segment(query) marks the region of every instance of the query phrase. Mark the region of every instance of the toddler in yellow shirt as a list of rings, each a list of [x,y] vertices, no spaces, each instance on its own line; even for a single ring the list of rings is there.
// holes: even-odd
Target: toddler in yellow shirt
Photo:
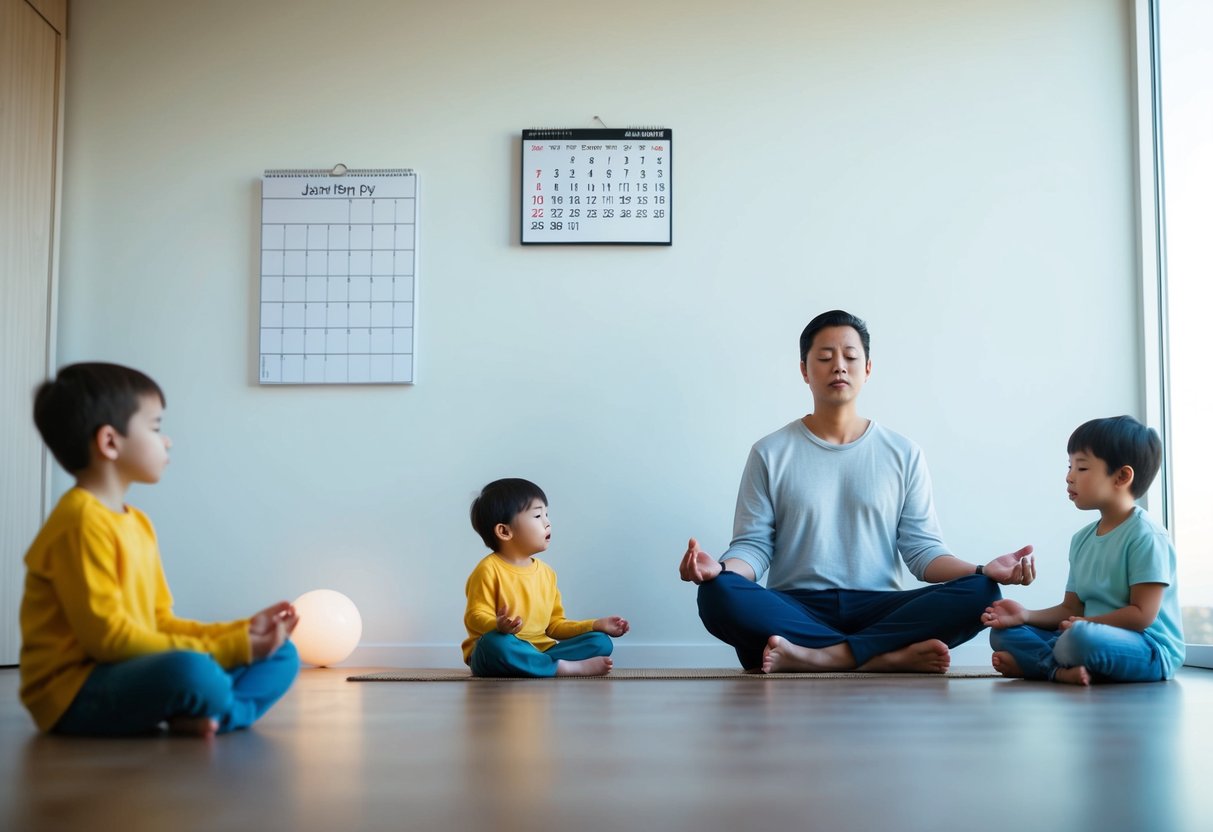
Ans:
[[[159,386],[142,372],[115,364],[83,363],[64,367],[55,379],[42,384],[35,395],[34,420],[48,448],[77,482],[59,501],[25,556],[26,572],[21,610],[20,697],[39,729],[62,734],[118,736],[153,732],[166,725],[173,732],[205,737],[249,726],[286,692],[298,672],[299,659],[288,637],[299,619],[291,603],[281,601],[247,619],[207,624],[175,617],[153,527],[146,515],[123,502],[131,483],[157,483],[167,465],[171,440],[160,431],[165,399]]]
[[[487,484],[471,505],[471,523],[491,553],[481,560],[467,580],[465,624],[469,636],[462,644],[464,659],[476,677],[547,677],[563,675],[603,676],[612,670],[612,637],[620,637],[629,631],[629,623],[618,615],[588,620],[568,620],[565,615],[553,568],[533,556],[548,549],[551,536],[546,494],[535,484],[523,479],[509,478]]]

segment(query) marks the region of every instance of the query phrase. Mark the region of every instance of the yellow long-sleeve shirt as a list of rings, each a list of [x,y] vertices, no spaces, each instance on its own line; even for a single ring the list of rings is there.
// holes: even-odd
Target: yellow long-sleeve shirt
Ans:
[[[20,656],[21,698],[40,730],[50,730],[66,711],[95,666],[169,650],[188,650],[210,654],[226,669],[249,663],[251,658],[247,619],[220,623],[205,623],[176,618],[172,613],[172,597],[165,580],[153,526],[145,514],[128,506],[124,513],[113,512],[88,491],[77,487],[64,494],[24,558],[27,570],[20,612],[22,643]]]
[[[496,630],[497,608],[503,603],[508,605],[511,617],[522,617],[522,628],[516,635],[542,651],[551,648],[556,642],[592,631],[594,620],[566,620],[554,569],[534,557],[527,566],[516,566],[492,552],[474,568],[466,583],[467,603],[464,622],[469,636],[462,644],[465,663],[469,661],[477,641],[484,633]]]

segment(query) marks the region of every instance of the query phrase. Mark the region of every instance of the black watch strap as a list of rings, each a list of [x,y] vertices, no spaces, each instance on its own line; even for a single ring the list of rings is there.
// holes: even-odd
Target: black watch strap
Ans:
[[[983,565],[979,564],[976,567],[976,575],[984,575],[984,569]]]

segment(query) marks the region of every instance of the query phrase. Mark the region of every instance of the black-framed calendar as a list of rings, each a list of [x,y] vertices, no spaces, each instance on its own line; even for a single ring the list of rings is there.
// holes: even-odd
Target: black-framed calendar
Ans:
[[[521,166],[521,222],[520,243],[525,244],[589,244],[672,245],[672,130],[664,128],[574,129],[527,129],[522,131]]]

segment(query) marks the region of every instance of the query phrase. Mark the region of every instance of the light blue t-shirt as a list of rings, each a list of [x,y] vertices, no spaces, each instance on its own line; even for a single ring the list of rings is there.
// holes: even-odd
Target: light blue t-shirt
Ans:
[[[1072,537],[1069,556],[1069,574],[1065,591],[1075,593],[1084,604],[1084,618],[1103,615],[1129,605],[1131,586],[1142,583],[1166,584],[1158,616],[1142,634],[1160,648],[1169,679],[1185,659],[1185,647],[1176,588],[1176,553],[1166,530],[1154,521],[1140,506],[1136,506],[1131,516],[1108,534],[1096,535],[1097,522],[1085,527]]]
[[[751,566],[759,579],[769,570],[768,587],[775,589],[827,589],[900,590],[900,557],[912,574],[921,579],[930,561],[949,552],[942,539],[933,502],[930,479],[920,448],[906,437],[871,422],[859,440],[838,446],[814,436],[799,418],[753,445],[739,487],[732,544],[720,559],[739,558]]]

